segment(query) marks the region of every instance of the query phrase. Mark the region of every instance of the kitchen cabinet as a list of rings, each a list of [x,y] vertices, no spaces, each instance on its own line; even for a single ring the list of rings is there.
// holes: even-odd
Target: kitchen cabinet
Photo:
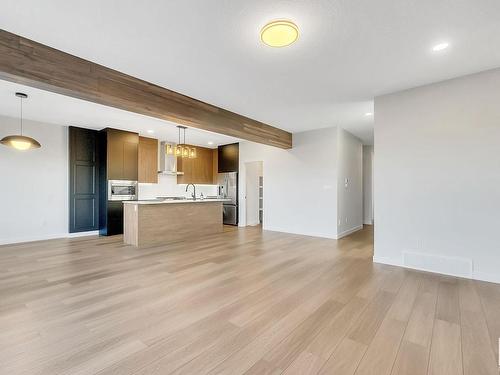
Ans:
[[[111,235],[123,233],[123,205],[121,201],[108,201],[108,180],[123,180],[138,181],[138,156],[139,134],[115,129],[107,128],[99,132],[99,223],[99,231],[101,235]]]
[[[98,230],[99,221],[99,197],[98,180],[99,174],[98,161],[98,132],[94,130],[79,128],[69,126],[69,133],[69,233]]]
[[[185,174],[177,176],[177,184],[186,184],[190,183],[197,184],[214,184],[214,153],[213,149],[189,145],[189,147],[196,147],[197,158],[185,158],[177,157],[177,170]]]
[[[214,184],[218,184],[218,150],[217,148],[212,150],[212,154],[213,160],[212,164],[213,176],[212,183]]]
[[[102,131],[105,133],[106,149],[106,158],[107,180],[127,180],[138,181],[138,151],[139,137],[137,133],[130,132],[113,129],[106,129]]]
[[[233,143],[235,144],[230,144],[218,147],[218,172],[220,173],[235,172],[239,172],[239,143]]]
[[[139,137],[138,152],[138,182],[143,183],[158,183],[158,140],[150,138],[143,137]]]

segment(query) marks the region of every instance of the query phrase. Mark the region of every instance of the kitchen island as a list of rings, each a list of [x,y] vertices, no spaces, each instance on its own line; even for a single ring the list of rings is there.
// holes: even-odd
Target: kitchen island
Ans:
[[[182,199],[178,200],[162,200],[124,201],[124,243],[137,246],[166,244],[216,233],[223,232],[223,204],[227,199]]]

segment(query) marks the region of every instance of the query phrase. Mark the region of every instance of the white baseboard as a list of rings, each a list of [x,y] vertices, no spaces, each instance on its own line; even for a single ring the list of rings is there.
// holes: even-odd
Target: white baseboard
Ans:
[[[314,232],[309,232],[297,231],[276,227],[272,227],[266,226],[264,223],[263,228],[263,229],[267,231],[271,231],[285,233],[300,235],[313,237],[317,237],[331,239],[337,239],[336,235]]]
[[[286,233],[323,238],[334,239],[339,239],[362,229],[363,229],[363,225],[358,226],[345,231],[337,235],[314,232],[295,231],[282,228],[270,227],[264,225],[263,229],[265,230]]]
[[[472,279],[477,280],[489,282],[500,284],[500,274],[492,274],[479,272],[475,272],[474,271]]]
[[[349,229],[337,234],[336,238],[339,239],[340,239],[349,235],[353,233],[362,229],[363,229],[363,225],[360,225],[353,228]]]
[[[435,262],[433,266],[418,266],[414,264],[405,264],[402,255],[400,259],[396,258],[380,257],[373,255],[373,262],[376,263],[400,267],[414,270],[434,273],[444,275],[471,279],[476,280],[496,283],[500,283],[500,274],[490,274],[474,271],[472,260],[469,261],[472,263],[471,272],[458,271],[448,268],[437,268]],[[469,260],[465,258],[458,258],[462,260],[464,259],[468,262]],[[446,259],[451,257],[442,257]]]
[[[95,230],[97,231],[88,231],[82,232],[68,233],[66,236],[66,237],[71,238],[79,237],[92,236],[99,235],[99,230]]]
[[[441,273],[443,274],[466,278],[472,278],[473,272],[473,261],[469,258],[449,256],[411,251],[402,251],[402,261],[404,266],[408,268],[417,269],[429,272]]]
[[[404,267],[401,261],[400,261],[396,259],[384,257],[379,257],[374,255],[373,258],[373,262],[376,263],[394,266],[403,267]]]
[[[7,239],[0,239],[0,245],[4,245],[20,243],[39,241],[55,239],[66,238],[71,238],[87,236],[94,236],[99,234],[99,231],[86,231],[88,232],[67,233],[49,234],[45,235],[31,236],[22,237]]]

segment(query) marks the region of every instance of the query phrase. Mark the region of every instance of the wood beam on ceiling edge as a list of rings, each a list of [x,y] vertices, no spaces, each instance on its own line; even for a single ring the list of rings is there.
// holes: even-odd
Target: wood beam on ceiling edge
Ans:
[[[283,130],[192,98],[61,51],[0,29],[0,78],[5,80],[104,105],[169,121],[196,128],[285,149],[292,148],[292,134]]]

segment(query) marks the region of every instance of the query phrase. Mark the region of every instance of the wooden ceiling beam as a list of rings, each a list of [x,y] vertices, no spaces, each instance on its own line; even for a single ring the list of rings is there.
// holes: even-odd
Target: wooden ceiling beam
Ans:
[[[157,118],[192,127],[281,148],[288,149],[292,147],[292,134],[283,130],[195,99],[83,59],[0,29],[0,79],[6,80],[73,97]]]

